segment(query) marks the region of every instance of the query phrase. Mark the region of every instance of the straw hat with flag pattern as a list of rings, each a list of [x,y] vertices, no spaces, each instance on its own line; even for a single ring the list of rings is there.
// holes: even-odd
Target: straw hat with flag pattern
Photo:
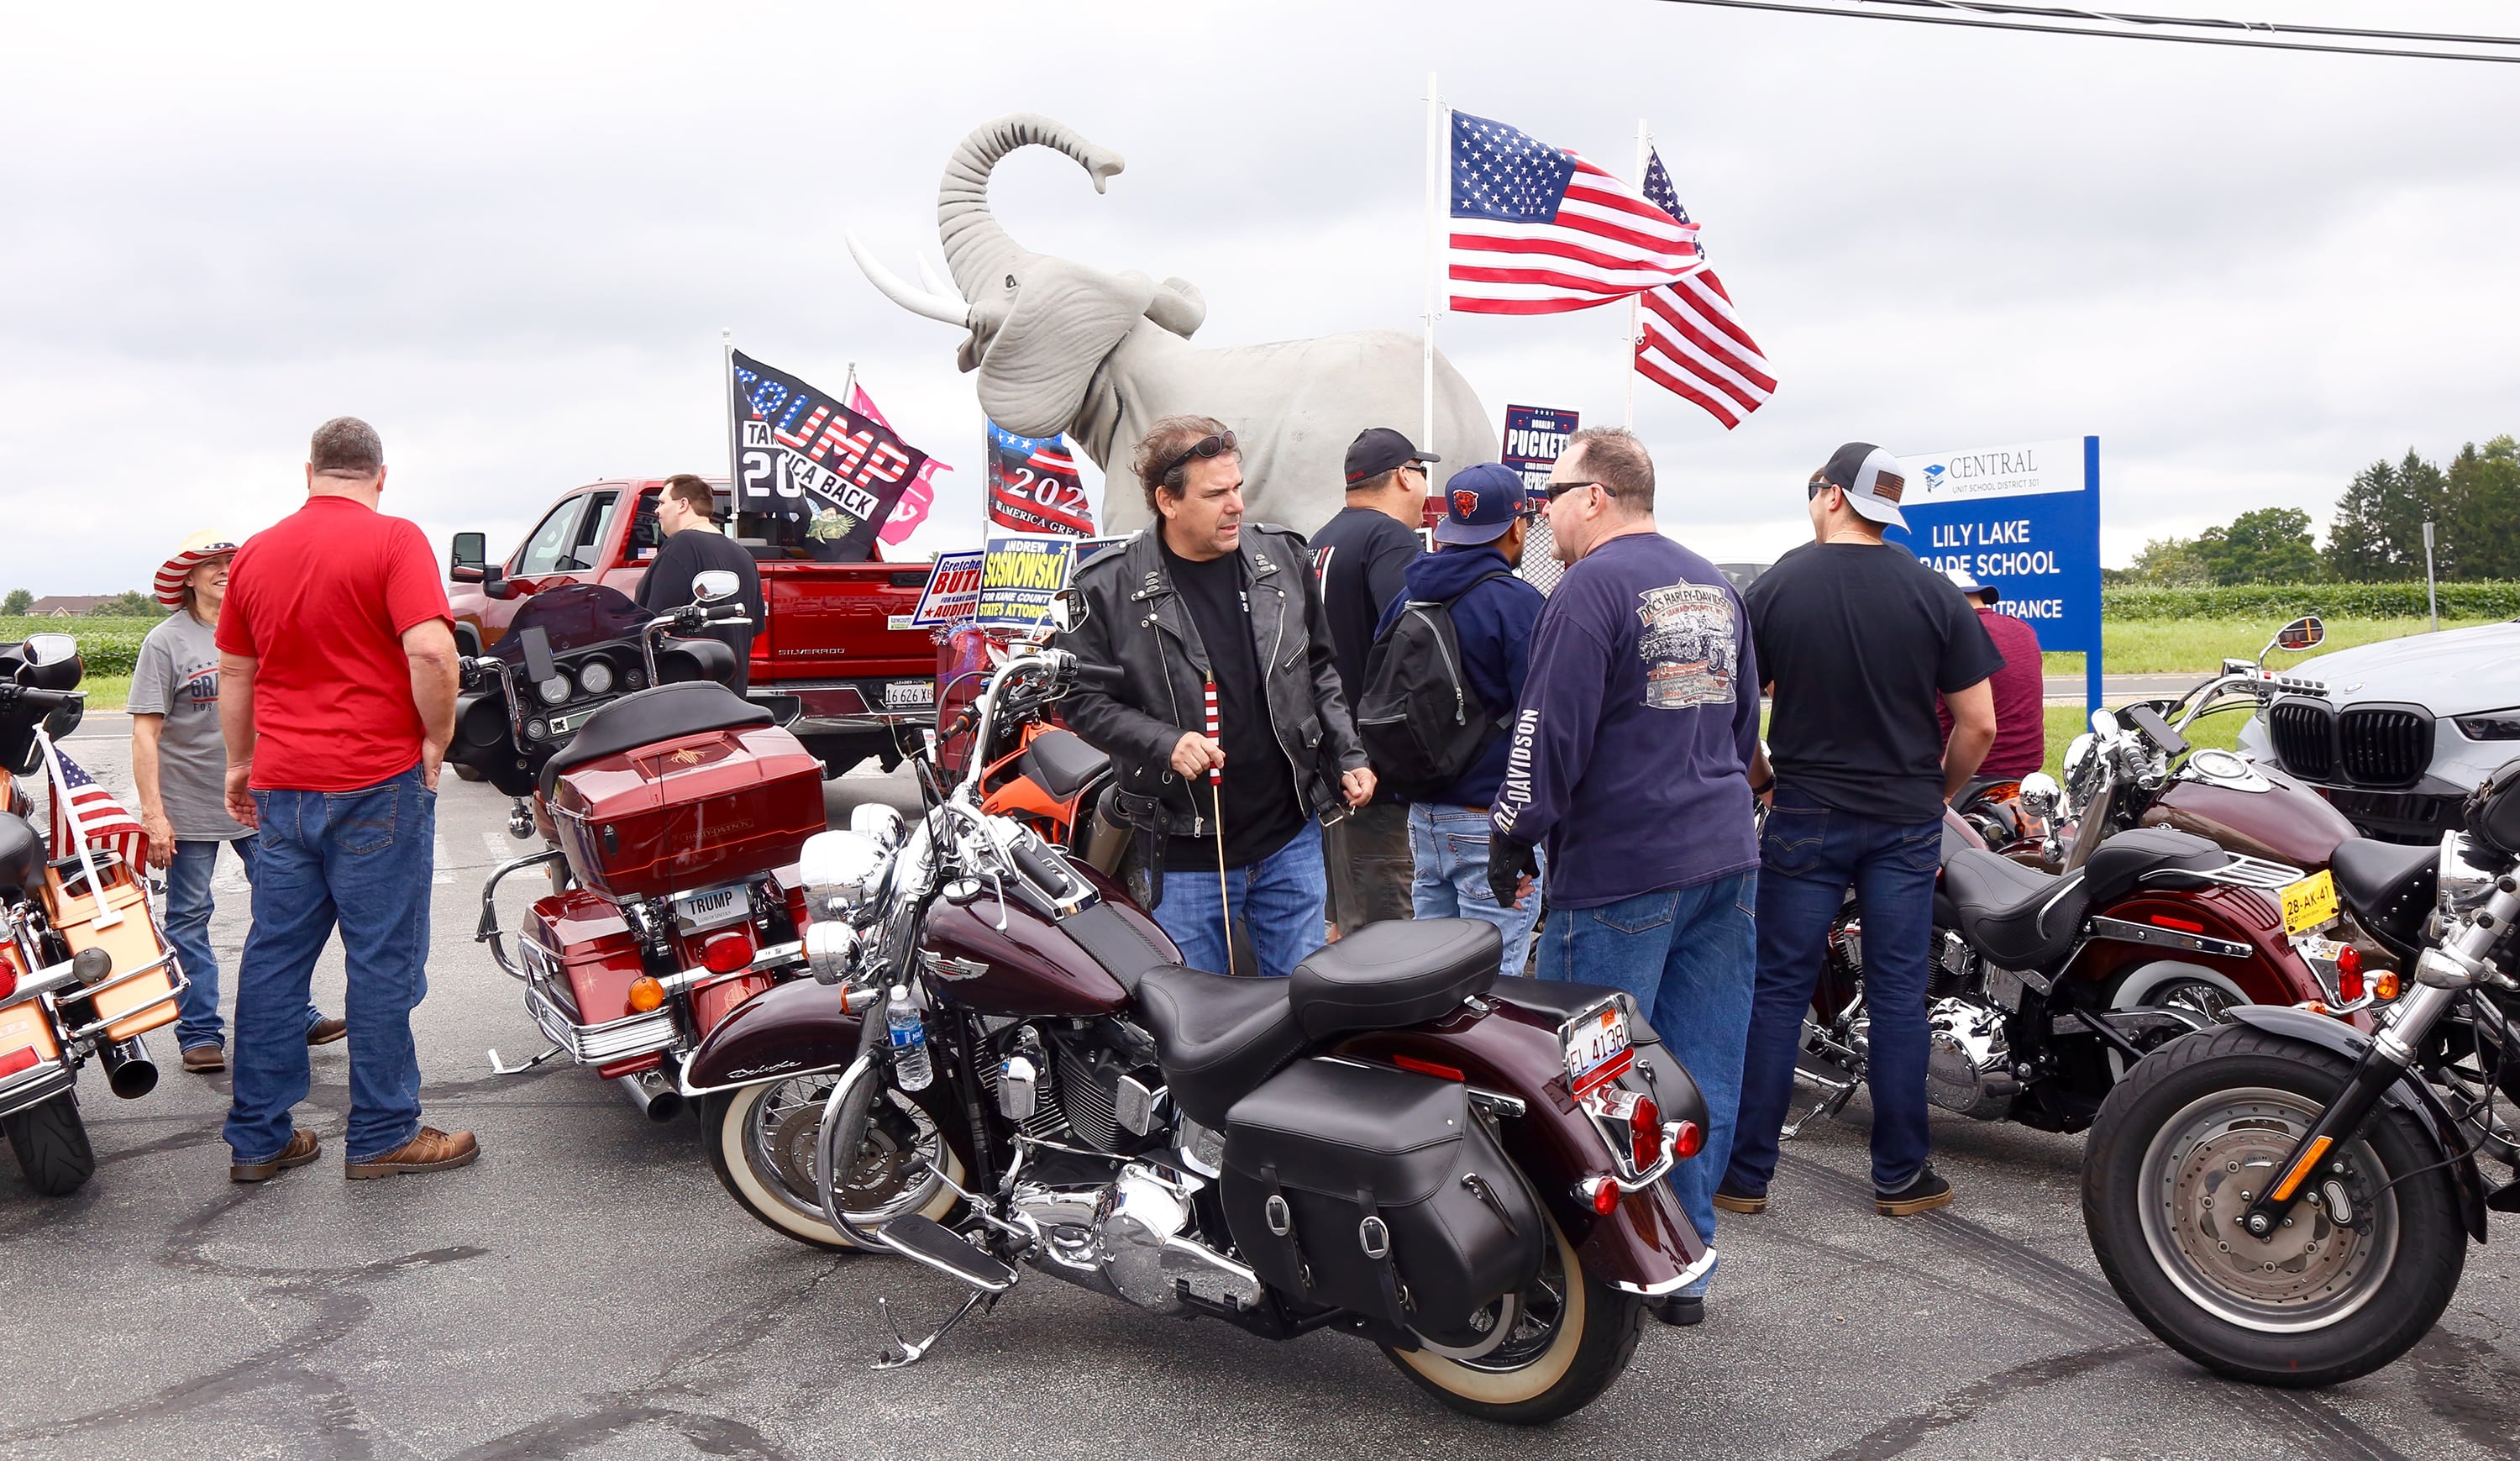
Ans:
[[[156,574],[154,588],[156,598],[169,609],[182,608],[187,577],[194,568],[211,559],[234,554],[239,546],[230,534],[216,529],[205,529],[191,534],[174,555],[167,559]]]

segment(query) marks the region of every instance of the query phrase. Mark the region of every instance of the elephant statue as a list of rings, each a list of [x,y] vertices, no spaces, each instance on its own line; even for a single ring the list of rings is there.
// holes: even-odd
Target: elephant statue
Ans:
[[[1143,489],[1127,467],[1137,439],[1161,416],[1192,412],[1224,420],[1238,434],[1249,516],[1311,532],[1342,507],[1344,450],[1362,429],[1389,425],[1416,438],[1422,429],[1422,340],[1415,334],[1380,330],[1245,346],[1201,349],[1189,343],[1206,313],[1200,291],[1177,277],[1157,284],[1139,271],[1113,272],[1022,249],[993,217],[986,191],[995,163],[1020,147],[1039,144],[1063,152],[1088,171],[1099,194],[1124,161],[1047,116],[1014,114],[980,126],[956,147],[939,187],[939,232],[953,281],[950,288],[922,265],[922,287],[913,287],[884,268],[853,234],[846,240],[853,257],[878,290],[906,309],[969,331],[958,356],[961,370],[977,374],[977,396],[989,418],[1012,433],[1040,437],[1063,432],[1112,478],[1105,493],[1105,531],[1129,531],[1148,519]],[[1495,458],[1498,436],[1466,381],[1439,353],[1434,364],[1434,440],[1426,445],[1443,457],[1436,480],[1460,467]]]

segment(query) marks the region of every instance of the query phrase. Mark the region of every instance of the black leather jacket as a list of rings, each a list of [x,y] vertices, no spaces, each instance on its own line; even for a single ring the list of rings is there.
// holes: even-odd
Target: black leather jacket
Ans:
[[[1119,686],[1081,685],[1060,703],[1067,725],[1113,759],[1117,772],[1119,815],[1133,826],[1169,835],[1207,836],[1215,831],[1169,763],[1181,736],[1203,725],[1203,687],[1212,667],[1192,616],[1173,584],[1153,526],[1083,569],[1075,581],[1085,602],[1086,619],[1058,643],[1089,662],[1120,666],[1129,677]],[[1368,764],[1339,686],[1322,593],[1303,535],[1275,525],[1245,524],[1239,544],[1249,580],[1250,621],[1276,738],[1308,817],[1345,801],[1337,787],[1340,774]]]

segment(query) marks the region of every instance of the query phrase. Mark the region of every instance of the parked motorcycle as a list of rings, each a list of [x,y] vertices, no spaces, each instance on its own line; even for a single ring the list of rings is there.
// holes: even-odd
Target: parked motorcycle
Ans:
[[[1008,635],[968,625],[949,635],[940,650],[939,683],[949,689],[939,696],[937,766],[957,775],[974,758],[983,764],[979,785],[983,812],[1018,818],[1052,844],[1081,853],[1105,873],[1115,875],[1127,845],[1126,831],[1100,804],[1116,780],[1109,757],[1073,733],[1021,705],[1002,706],[992,727],[991,745],[979,745],[976,693],[993,667],[1018,649]]]
[[[743,1002],[805,969],[798,926],[804,893],[792,865],[808,839],[826,828],[820,762],[765,709],[724,688],[736,668],[733,652],[715,640],[668,637],[742,619],[733,573],[704,572],[696,576],[698,603],[652,617],[616,590],[589,584],[544,590],[522,608],[491,655],[466,660],[451,763],[471,766],[516,800],[509,831],[546,845],[494,869],[483,888],[477,935],[500,968],[524,983],[524,1006],[549,1047],[516,1068],[489,1052],[494,1071],[516,1074],[561,1055],[609,1080],[652,1120],[667,1121],[685,1110],[678,1078],[683,1058]],[[495,899],[506,878],[533,868],[546,871],[553,890],[534,902],[511,952]]]
[[[770,990],[718,1027],[686,1065],[686,1089],[700,1097],[712,1161],[730,1193],[760,1220],[802,1242],[897,1254],[967,1284],[969,1294],[929,1335],[898,1344],[879,1369],[915,1362],[965,1315],[1037,1271],[1164,1315],[1214,1317],[1274,1340],[1328,1328],[1368,1338],[1448,1407],[1497,1421],[1543,1422],[1587,1405],[1623,1372],[1646,1304],[1702,1275],[1714,1260],[1663,1179],[1701,1148],[1705,1107],[1689,1076],[1616,990],[1500,977],[1497,934],[1475,920],[1373,924],[1310,957],[1288,981],[1238,979],[1181,967],[1173,943],[1097,868],[981,804],[976,774],[947,789],[920,757],[928,807],[915,823],[874,806],[805,847],[806,945],[816,980]],[[1118,672],[1029,648],[992,671],[976,705],[982,745],[1011,707],[1046,705],[1081,680]]]
[[[92,1058],[104,1067],[109,1088],[117,1096],[136,1099],[154,1089],[158,1073],[142,1036],[178,1018],[177,997],[185,986],[178,962],[155,930],[141,875],[109,850],[91,845],[70,822],[68,847],[50,847],[29,822],[34,808],[19,778],[42,777],[56,799],[68,794],[53,742],[75,727],[83,714],[82,666],[72,637],[39,634],[18,644],[0,644],[0,1123],[28,1186],[49,1197],[72,1193],[93,1175],[96,1164],[75,1094],[77,1072]]]
[[[2475,1161],[2482,1152],[2519,1172],[2520,1149],[2497,1103],[2520,1098],[2511,1022],[2520,1011],[2520,966],[2511,932],[2520,914],[2520,760],[2501,767],[2464,804],[2461,826],[2437,848],[2356,842],[2339,846],[2338,877],[2412,953],[2410,993],[2388,1010],[2371,1035],[2298,1011],[2235,1009],[2230,1026],[2179,1038],[2138,1064],[2105,1101],[2087,1148],[2083,1184],[2086,1226],[2101,1267],[2128,1307],[2162,1341],[2222,1375],[2270,1386],[2316,1387],[2357,1378],[2391,1362],[2427,1334],[2457,1289],[2468,1237],[2485,1241],[2488,1211],[2520,1211],[2520,1180],[2488,1185]]]

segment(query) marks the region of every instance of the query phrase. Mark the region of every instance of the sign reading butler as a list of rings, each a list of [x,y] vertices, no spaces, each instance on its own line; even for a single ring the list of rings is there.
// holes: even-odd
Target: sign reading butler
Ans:
[[[1964,571],[1999,595],[1996,609],[2031,623],[2044,651],[2085,654],[2089,708],[2100,706],[2101,661],[2098,530],[2099,509],[2097,436],[2008,444],[1902,458],[1909,476],[1901,508],[1909,528],[1888,535],[1907,544],[1929,568]]]

